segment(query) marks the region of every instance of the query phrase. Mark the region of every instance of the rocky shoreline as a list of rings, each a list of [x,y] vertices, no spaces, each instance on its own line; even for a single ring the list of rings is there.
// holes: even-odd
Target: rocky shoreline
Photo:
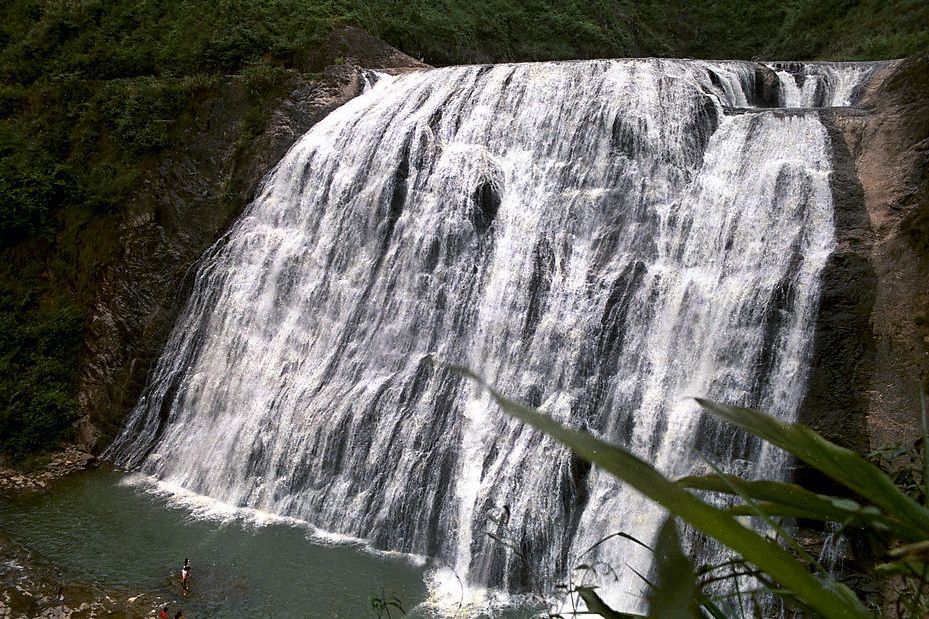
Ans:
[[[27,471],[0,463],[0,493],[7,493],[25,491],[36,491],[44,489],[53,481],[74,473],[97,466],[97,460],[95,456],[75,446],[71,445],[58,452],[53,453],[48,463],[38,469],[31,471]]]
[[[33,552],[0,531],[0,619],[64,618],[83,619],[96,617],[135,618],[156,616],[157,609],[166,604],[173,609],[175,604],[156,595],[84,582],[70,578],[52,561]],[[0,496],[9,497],[31,492],[46,492],[54,481],[100,465],[95,456],[75,446],[68,446],[53,454],[42,467],[29,471],[7,465],[0,465]]]
[[[174,610],[176,604],[157,595],[109,587],[103,587],[95,583],[82,582],[67,578],[58,567],[44,558],[37,555],[0,532],[0,592],[0,619],[30,619],[34,618],[59,619],[82,619],[102,617],[131,619],[156,616],[158,609],[165,605]]]

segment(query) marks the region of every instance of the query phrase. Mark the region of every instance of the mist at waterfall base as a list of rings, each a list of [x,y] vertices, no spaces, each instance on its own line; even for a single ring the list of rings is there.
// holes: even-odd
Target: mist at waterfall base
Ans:
[[[473,368],[504,393],[639,453],[672,477],[705,470],[695,447],[724,470],[753,477],[786,475],[786,462],[777,452],[702,417],[687,395],[763,408],[792,420],[803,397],[822,270],[834,246],[829,137],[812,105],[848,105],[877,65],[776,65],[783,109],[758,109],[758,64],[649,59],[455,67],[381,78],[369,91],[334,112],[301,138],[270,175],[255,202],[199,265],[192,294],[141,400],[106,457],[168,485],[228,504],[306,521],[319,529],[366,540],[371,547],[440,558],[473,590],[521,591],[561,581],[584,549],[616,530],[650,541],[663,514],[637,494],[574,457],[563,447],[506,417],[474,386],[428,359],[433,357]],[[627,566],[647,575],[652,561],[649,552],[621,540],[601,545],[587,559],[616,570],[601,583],[603,597],[622,609],[641,610],[646,585]],[[706,561],[720,549],[689,536],[690,550]],[[494,522],[505,506],[510,518],[504,528]]]

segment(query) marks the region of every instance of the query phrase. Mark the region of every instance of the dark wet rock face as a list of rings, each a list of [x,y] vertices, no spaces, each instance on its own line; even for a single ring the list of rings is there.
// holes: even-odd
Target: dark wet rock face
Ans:
[[[754,102],[756,106],[772,108],[779,106],[780,98],[780,81],[776,72],[764,65],[758,65],[755,72],[754,89]]]
[[[836,125],[835,112],[829,109],[819,115],[829,134],[832,146],[832,171],[831,186],[833,198],[836,246],[821,276],[821,292],[807,394],[800,411],[800,420],[830,440],[860,451],[868,450],[867,407],[867,388],[874,369],[874,349],[871,328],[871,316],[877,282],[869,257],[871,238],[863,190],[857,177],[853,158]]]
[[[364,67],[392,73],[426,66],[356,28],[339,29],[305,59],[306,69],[323,72],[316,80],[294,74],[256,134],[253,112],[255,94],[242,79],[231,77],[208,93],[177,123],[183,127],[173,146],[142,177],[120,228],[121,245],[117,259],[102,270],[80,372],[80,407],[79,438],[83,446],[96,452],[107,445],[140,395],[150,369],[188,295],[190,271],[203,252],[223,235],[253,197],[262,179],[301,135],[335,108],[362,92]]]
[[[873,78],[858,107],[824,110],[820,116],[830,135],[833,153],[832,185],[837,246],[822,276],[822,291],[808,389],[799,418],[834,442],[864,452],[889,442],[911,439],[918,435],[918,385],[929,369],[929,198],[929,53],[891,65]],[[810,472],[800,471],[801,481],[818,483],[823,480],[806,479]]]
[[[868,324],[858,319],[859,344],[856,349],[873,357],[873,371],[866,372],[867,360],[858,365],[859,371],[848,376],[848,382],[854,381],[856,405],[865,407],[871,447],[917,436],[919,424],[918,383],[929,376],[929,205],[929,53],[907,59],[877,74],[865,92],[859,110],[836,110],[834,122],[847,147],[862,188],[864,206],[869,226],[858,228],[854,260],[868,262],[873,273],[873,289],[865,276],[855,298],[861,312],[869,295],[874,294]]]

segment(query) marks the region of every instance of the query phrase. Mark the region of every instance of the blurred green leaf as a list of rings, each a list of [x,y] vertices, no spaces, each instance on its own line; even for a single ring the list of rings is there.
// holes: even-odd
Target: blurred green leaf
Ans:
[[[800,518],[825,521],[829,520],[851,525],[868,526],[883,530],[892,530],[913,540],[922,539],[921,530],[887,516],[874,506],[864,506],[850,499],[818,494],[792,483],[773,481],[748,481],[732,475],[708,475],[704,476],[690,476],[679,479],[678,483],[687,488],[733,495],[737,494],[755,501],[754,505],[739,504],[728,507],[727,511],[734,514],[755,516],[757,508],[768,516]]]
[[[909,561],[929,562],[929,540],[923,540],[918,542],[904,545],[892,549],[886,554],[891,558]]]
[[[677,530],[673,519],[669,517],[665,521],[659,531],[655,546],[656,583],[649,593],[649,617],[653,619],[677,618],[686,619],[700,618],[700,614],[697,604],[697,589],[694,565],[681,549]]]
[[[826,618],[863,618],[871,616],[854,594],[844,587],[830,580],[819,580],[777,544],[740,523],[732,515],[701,500],[680,485],[668,479],[651,465],[624,449],[607,443],[587,433],[566,427],[546,415],[504,397],[466,367],[452,366],[453,370],[485,387],[491,396],[503,410],[518,419],[540,430],[574,450],[578,454],[661,505],[696,529],[718,540],[767,573],[804,604]]]
[[[606,619],[645,619],[640,615],[618,612],[609,607],[596,592],[594,588],[590,587],[579,587],[575,589],[585,604],[589,612],[597,614]]]
[[[929,537],[929,511],[898,489],[891,480],[876,467],[855,452],[834,444],[802,425],[786,423],[769,414],[754,410],[723,405],[697,398],[697,402],[710,413],[783,449],[863,497],[888,514],[893,514],[905,529],[907,536],[923,539]]]

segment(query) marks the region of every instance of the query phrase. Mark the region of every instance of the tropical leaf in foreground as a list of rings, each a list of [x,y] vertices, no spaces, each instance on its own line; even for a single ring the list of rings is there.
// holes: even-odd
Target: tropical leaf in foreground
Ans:
[[[646,619],[640,615],[637,615],[616,611],[611,608],[602,600],[593,587],[585,587],[580,586],[575,588],[575,590],[584,602],[587,608],[591,613],[595,613],[606,619]]]
[[[871,616],[852,591],[840,583],[827,579],[820,579],[810,573],[806,565],[795,559],[782,547],[738,521],[733,514],[705,502],[681,485],[669,479],[652,466],[625,449],[607,443],[588,433],[566,427],[548,416],[504,397],[467,368],[452,367],[458,372],[482,385],[505,412],[538,429],[571,448],[579,455],[637,490],[698,530],[718,540],[764,572],[783,587],[785,595],[826,618],[862,618]],[[750,424],[740,414],[732,414],[732,418],[741,421],[740,427],[752,428],[784,431],[781,427],[770,423]],[[917,530],[923,525],[916,512],[911,510],[907,520]],[[898,499],[886,488],[881,488],[885,503],[895,503]],[[821,447],[817,441],[807,438],[805,447]],[[785,440],[770,441],[780,446]],[[817,436],[820,442],[832,445]]]
[[[899,489],[888,476],[857,453],[828,441],[804,425],[786,423],[771,415],[754,410],[723,405],[697,398],[697,402],[709,413],[777,446],[861,496],[888,515],[882,522],[893,526],[896,533],[905,538],[915,541],[929,538],[929,510],[912,499]],[[876,517],[874,511],[865,517]]]
[[[738,496],[752,500],[750,504],[737,504],[726,508],[728,512],[738,515],[755,515],[759,509],[769,517],[785,517],[838,522],[848,526],[870,527],[876,530],[894,531],[908,539],[923,540],[920,530],[883,513],[876,507],[862,504],[850,499],[814,493],[796,484],[776,481],[748,481],[736,476],[714,474],[703,476],[690,476],[679,479],[678,483],[687,488]]]
[[[667,518],[659,531],[655,546],[656,582],[649,594],[649,619],[659,619],[669,617],[690,618],[699,619],[701,616],[698,605],[698,590],[693,562],[681,549],[674,518]]]

